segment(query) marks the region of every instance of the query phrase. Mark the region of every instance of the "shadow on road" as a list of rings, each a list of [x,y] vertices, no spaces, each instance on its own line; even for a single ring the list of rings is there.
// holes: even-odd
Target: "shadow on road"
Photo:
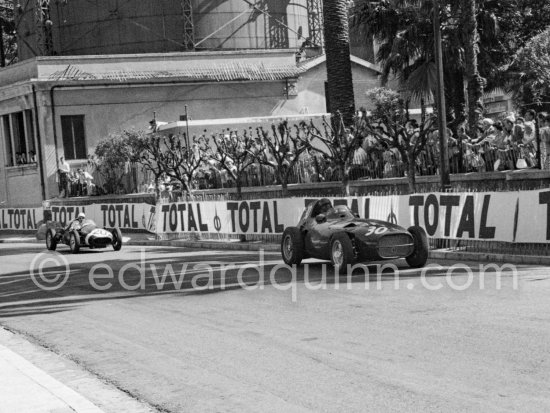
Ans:
[[[244,289],[260,284],[279,288],[292,283],[315,287],[321,284],[332,285],[338,284],[342,289],[351,287],[355,284],[376,283],[393,283],[397,275],[400,280],[419,277],[420,271],[411,269],[403,262],[398,261],[356,266],[352,274],[336,276],[330,263],[306,260],[302,265],[293,269],[284,267],[279,253],[265,253],[260,261],[257,253],[252,252],[184,250],[180,248],[160,248],[147,254],[133,252],[132,258],[120,259],[123,255],[116,253],[101,255],[102,250],[83,250],[81,254],[73,255],[63,249],[56,253],[42,251],[45,261],[49,258],[61,261],[62,265],[36,266],[31,275],[30,267],[24,271],[0,274],[0,318],[24,317],[36,314],[49,314],[72,310],[92,301],[130,299],[140,297],[168,294],[181,296],[222,293],[237,289]],[[427,271],[426,277],[439,277],[445,275],[445,269]],[[13,255],[26,252],[11,248],[3,251]],[[95,258],[96,262],[89,262],[88,257]]]

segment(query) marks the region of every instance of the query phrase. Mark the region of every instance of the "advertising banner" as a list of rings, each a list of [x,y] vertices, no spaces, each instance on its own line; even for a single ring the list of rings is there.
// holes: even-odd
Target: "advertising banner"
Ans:
[[[550,190],[533,191],[460,193],[431,193],[406,195],[329,198],[334,205],[347,205],[362,218],[377,219],[394,223],[407,228],[413,225],[419,225],[425,228],[429,237],[434,238],[536,243],[550,242]],[[51,206],[52,220],[67,226],[81,211],[102,227],[118,227],[122,229],[143,230],[164,234],[207,233],[232,234],[281,234],[286,227],[296,225],[308,204],[319,198],[295,198],[230,201],[180,202],[153,205],[142,203],[95,204],[83,206]],[[36,230],[43,216],[43,208],[1,208],[0,213],[0,230]]]
[[[417,195],[335,198],[330,198],[334,205],[346,204],[362,217],[392,222],[406,228],[413,225],[419,225],[425,228],[429,236],[435,238],[508,241],[512,243],[514,235],[515,208],[519,193],[503,193],[430,193]],[[306,205],[316,199],[310,198],[290,198],[282,199],[233,201],[217,201],[194,203],[172,203],[159,205],[156,228],[158,233],[215,232],[226,234],[273,234],[282,233],[285,227],[297,225]]]
[[[539,190],[537,191],[526,191],[518,192],[517,211],[517,226],[516,235],[513,241],[524,243],[544,243],[550,241],[550,190]]]
[[[51,206],[52,220],[60,222],[62,226],[66,226],[77,217],[80,212],[85,213],[87,218],[94,220],[98,226],[111,228],[116,227],[123,229],[137,229],[154,231],[154,222],[155,206],[143,203],[119,203],[115,204],[94,204],[83,206]]]
[[[27,230],[31,231],[37,229],[37,223],[43,219],[43,210],[41,206],[40,208],[0,208],[0,230]]]

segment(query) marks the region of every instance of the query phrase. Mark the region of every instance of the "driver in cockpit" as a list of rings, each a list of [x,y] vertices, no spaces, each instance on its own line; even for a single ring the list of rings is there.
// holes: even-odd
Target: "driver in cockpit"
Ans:
[[[82,227],[82,224],[86,217],[84,213],[82,212],[80,213],[79,213],[76,219],[70,223],[68,227],[67,226],[66,231],[78,230],[79,229]]]
[[[312,216],[314,219],[317,215],[322,214],[326,215],[327,213],[333,209],[331,201],[328,199],[324,198],[320,200],[316,206],[314,211],[313,212]]]

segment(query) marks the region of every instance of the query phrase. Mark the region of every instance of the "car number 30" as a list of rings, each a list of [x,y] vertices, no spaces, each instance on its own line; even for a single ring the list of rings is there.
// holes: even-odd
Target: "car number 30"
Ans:
[[[368,236],[375,234],[379,235],[383,234],[388,231],[388,228],[387,227],[379,226],[381,227],[373,226],[369,226],[367,232],[365,235]]]

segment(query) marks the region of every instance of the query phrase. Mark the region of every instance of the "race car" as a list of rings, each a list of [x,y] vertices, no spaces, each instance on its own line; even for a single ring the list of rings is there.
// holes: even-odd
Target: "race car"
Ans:
[[[110,244],[116,252],[122,248],[123,240],[121,232],[119,228],[115,228],[110,230],[97,227],[96,223],[90,219],[86,219],[76,225],[72,225],[65,229],[59,223],[55,223],[46,231],[46,245],[48,250],[55,251],[59,243],[63,243],[69,246],[71,252],[74,254],[78,253],[81,247],[88,247],[92,249],[106,248]]]
[[[331,201],[325,198],[308,204],[297,226],[293,227],[287,227],[284,231],[281,242],[281,251],[284,262],[288,265],[300,264],[304,258],[315,258],[331,261],[337,273],[346,272],[348,266],[358,262],[392,259],[405,258],[410,267],[417,268],[424,266],[428,258],[429,248],[427,235],[424,229],[418,226],[412,226],[407,229],[385,221],[370,219],[362,219],[345,205],[332,206]]]

